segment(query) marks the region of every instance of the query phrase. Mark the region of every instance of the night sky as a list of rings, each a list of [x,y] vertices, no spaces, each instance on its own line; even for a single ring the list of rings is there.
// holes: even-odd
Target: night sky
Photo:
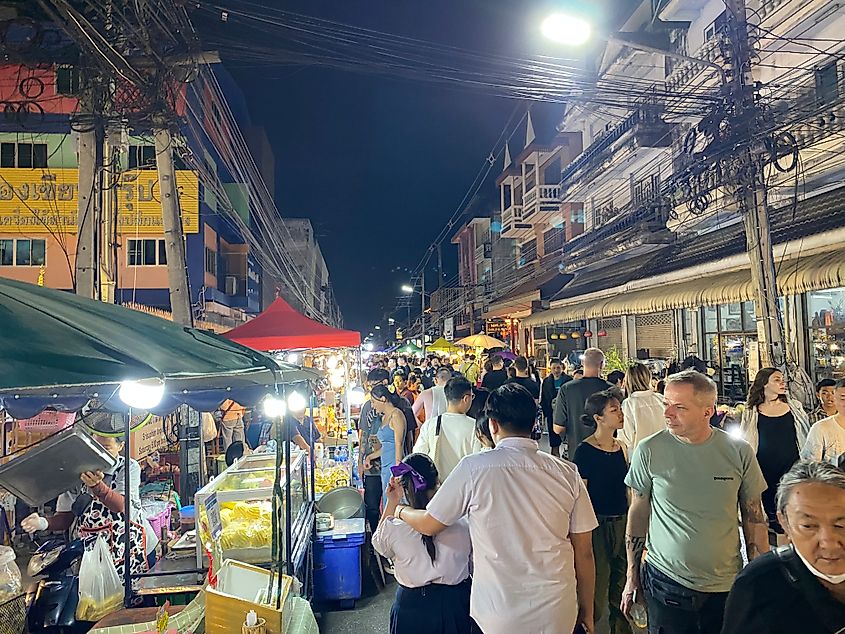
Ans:
[[[461,200],[516,106],[520,116],[530,104],[538,128],[550,131],[562,112],[562,105],[520,102],[467,89],[437,86],[398,78],[313,66],[307,68],[227,61],[223,61],[244,91],[254,123],[265,127],[277,160],[276,201],[284,216],[309,217],[315,226],[347,326],[367,333],[394,307],[400,288]],[[548,45],[539,41],[538,23],[549,3],[524,0],[284,0],[285,10],[484,52],[511,55],[550,54]],[[455,272],[455,245],[444,244],[444,263],[450,278]],[[483,193],[493,194],[502,162],[496,162]],[[510,149],[517,154],[525,140],[523,127],[514,135]],[[428,284],[436,284],[436,272],[432,269]]]

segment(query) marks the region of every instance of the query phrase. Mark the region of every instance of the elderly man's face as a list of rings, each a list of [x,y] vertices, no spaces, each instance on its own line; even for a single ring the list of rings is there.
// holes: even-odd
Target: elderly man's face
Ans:
[[[819,571],[831,575],[845,574],[845,490],[831,485],[816,483],[799,484],[793,489],[783,514],[778,514],[782,526],[795,547],[807,561]]]

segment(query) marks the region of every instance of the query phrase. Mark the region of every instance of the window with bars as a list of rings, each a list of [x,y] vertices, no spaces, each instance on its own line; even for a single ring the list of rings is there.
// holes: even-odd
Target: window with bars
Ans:
[[[129,158],[128,165],[129,169],[156,169],[156,154],[154,145],[131,145],[129,148]]]
[[[537,247],[536,238],[528,241],[520,246],[520,258],[519,262],[520,266],[528,264],[536,260],[537,256]]]
[[[565,241],[565,230],[563,226],[555,227],[545,232],[543,236],[544,242],[544,250],[546,254],[548,254],[563,248]]]
[[[56,92],[61,95],[74,96],[80,94],[80,74],[78,69],[70,65],[63,65],[56,68],[56,74],[55,78],[56,84]]]
[[[46,241],[35,239],[2,239],[0,242],[0,266],[44,266],[46,257]]]
[[[129,239],[127,247],[127,257],[129,266],[162,266],[167,264],[165,245],[164,239]]]
[[[209,247],[205,247],[205,271],[210,274],[216,276],[217,274],[217,252]]]

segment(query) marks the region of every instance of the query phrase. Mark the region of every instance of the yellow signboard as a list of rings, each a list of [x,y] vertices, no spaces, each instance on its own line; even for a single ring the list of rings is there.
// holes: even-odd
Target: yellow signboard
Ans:
[[[0,168],[0,233],[20,232],[26,234],[36,234],[58,232],[75,233],[77,228],[78,198],[78,169],[24,169]],[[118,232],[123,233],[162,234],[163,230],[157,170],[132,170],[122,173],[116,187]],[[188,170],[176,171],[184,233],[199,233],[199,188],[196,174]],[[112,192],[106,191],[104,197]]]

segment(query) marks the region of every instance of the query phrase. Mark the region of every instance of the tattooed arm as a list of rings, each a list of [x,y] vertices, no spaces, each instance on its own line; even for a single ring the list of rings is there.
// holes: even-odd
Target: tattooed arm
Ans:
[[[630,490],[632,495],[631,503],[628,513],[627,525],[625,541],[628,566],[627,567],[627,581],[622,597],[622,602],[620,608],[627,617],[633,602],[633,595],[640,587],[640,565],[645,546],[651,508],[650,496],[632,488]]]
[[[768,522],[762,504],[760,496],[747,500],[740,500],[740,510],[742,525],[746,546],[746,553],[749,561],[769,551],[768,532]]]

